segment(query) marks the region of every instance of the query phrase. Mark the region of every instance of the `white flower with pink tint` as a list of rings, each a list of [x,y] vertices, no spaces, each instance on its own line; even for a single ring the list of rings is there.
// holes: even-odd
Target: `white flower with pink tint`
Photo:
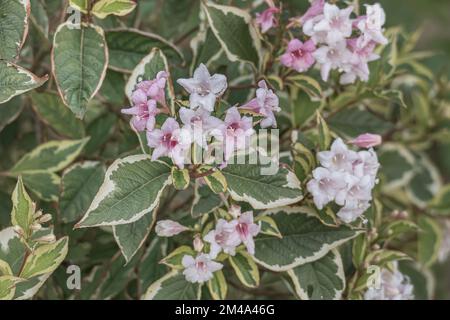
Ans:
[[[360,18],[356,25],[362,34],[364,45],[372,41],[380,44],[384,45],[388,43],[388,39],[384,36],[383,31],[383,26],[386,20],[384,11],[380,4],[378,3],[372,5],[366,5],[366,15]]]
[[[182,107],[179,112],[180,118],[183,124],[185,124],[185,128],[190,130],[193,141],[202,147],[206,147],[209,136],[212,130],[223,126],[223,121],[215,117],[210,115],[210,112],[202,108],[198,108],[194,110]]]
[[[317,154],[317,157],[322,166],[336,172],[340,171],[343,172],[350,172],[353,168],[352,164],[358,157],[356,152],[349,149],[345,143],[338,137],[333,143],[329,151],[322,151]]]
[[[224,150],[225,161],[232,155],[234,151],[238,150],[242,150],[246,148],[249,144],[251,135],[254,133],[253,125],[251,117],[241,116],[237,108],[238,107],[230,107],[227,111],[224,121],[224,125],[217,130],[213,130],[211,134],[213,134],[220,142],[221,140]]]
[[[443,236],[440,248],[438,254],[438,261],[442,263],[446,261],[450,255],[450,220],[447,220],[443,222]]]
[[[261,32],[264,33],[266,32],[273,27],[276,27],[278,24],[278,20],[276,16],[276,14],[280,12],[280,9],[279,9],[275,7],[270,7],[260,13],[258,13],[257,12],[255,21],[261,28]]]
[[[189,228],[185,226],[184,226],[177,222],[172,220],[161,220],[157,222],[155,229],[156,234],[161,237],[170,237],[178,234],[185,231],[189,230]]]
[[[190,93],[190,108],[196,109],[194,108],[201,107],[208,111],[213,111],[216,99],[216,98],[221,96],[227,88],[227,80],[225,76],[221,74],[215,74],[211,76],[207,68],[204,64],[200,64],[194,72],[193,77],[188,79],[178,79],[177,83],[184,87],[185,90]]]
[[[186,158],[186,154],[190,147],[191,143],[190,131],[183,128],[181,128],[176,120],[168,117],[160,129],[156,129],[147,132],[147,140],[149,147],[154,148],[152,155],[152,160],[155,160],[163,156],[167,156],[171,158],[175,165],[182,169]]]
[[[320,211],[324,206],[335,199],[336,194],[343,188],[346,186],[343,173],[337,172],[333,172],[325,168],[319,167],[312,171],[313,177],[307,184],[307,189],[313,196],[313,200],[316,206]]]
[[[361,148],[371,148],[380,145],[382,142],[382,138],[381,136],[377,134],[366,133],[360,135],[354,139],[349,142]]]
[[[342,9],[335,5],[324,3],[323,16],[318,16],[308,21],[312,21],[312,25],[308,25],[306,29],[313,37],[317,32],[317,39],[330,45],[344,40],[352,34],[352,23],[350,16],[353,10],[352,6]]]
[[[166,106],[165,93],[165,88],[168,75],[166,71],[159,71],[155,79],[143,81],[137,84],[137,89],[141,90],[145,92],[149,98],[153,99],[160,103],[161,105]]]
[[[350,60],[347,66],[346,72],[340,77],[340,83],[344,85],[354,83],[358,78],[362,81],[369,81],[370,72],[368,64],[370,62],[379,59],[379,55],[375,54],[374,52],[376,44],[375,42],[371,42],[364,44],[362,36],[358,38],[347,39],[347,45],[352,55]]]
[[[209,255],[214,258],[223,250],[226,253],[234,256],[236,247],[242,242],[236,230],[236,227],[238,223],[236,219],[229,222],[223,219],[219,219],[214,230],[210,231],[204,238],[206,242],[210,243],[211,247]]]
[[[183,273],[187,281],[194,283],[203,283],[213,278],[213,273],[223,268],[223,264],[213,261],[212,258],[207,254],[200,254],[195,258],[189,255],[185,255],[182,259],[182,264],[185,269],[184,269]]]
[[[324,10],[325,2],[325,0],[313,0],[310,7],[308,9],[303,15],[300,19],[301,23],[303,24],[309,20],[323,14]]]
[[[260,114],[265,117],[260,124],[262,128],[272,127],[276,127],[277,124],[274,112],[278,112],[281,110],[279,106],[279,99],[271,89],[269,89],[265,81],[261,80],[258,84],[259,87],[256,91],[256,98],[255,98],[243,105],[240,109],[246,109]]]
[[[249,254],[254,255],[255,253],[255,247],[254,238],[260,231],[260,225],[254,223],[253,215],[253,211],[248,211],[241,214],[237,221],[236,230],[239,237],[242,242],[246,247]]]
[[[354,221],[358,218],[370,207],[370,203],[366,201],[356,201],[354,202],[347,202],[345,206],[340,209],[337,213],[337,215],[340,219],[341,220],[346,223],[350,223]]]
[[[156,100],[148,100],[146,93],[142,90],[139,89],[134,91],[131,98],[133,105],[131,108],[121,110],[122,113],[132,115],[131,123],[135,130],[140,131],[149,130],[153,130],[155,123],[155,117],[160,111],[157,107]]]
[[[323,81],[327,81],[331,70],[336,69],[340,71],[345,71],[349,70],[349,64],[352,58],[352,54],[348,48],[345,40],[334,44],[335,45],[329,46],[325,45],[318,48],[313,54],[313,55],[317,62],[320,66],[321,70],[321,76]]]
[[[285,66],[292,68],[298,72],[304,72],[308,70],[314,63],[315,59],[313,55],[316,49],[316,47],[313,41],[309,40],[303,43],[297,39],[292,39],[289,43],[286,51],[280,58],[281,63]]]

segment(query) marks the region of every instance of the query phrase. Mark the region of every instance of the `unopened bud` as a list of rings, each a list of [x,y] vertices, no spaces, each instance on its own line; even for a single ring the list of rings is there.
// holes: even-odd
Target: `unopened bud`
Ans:
[[[203,250],[204,244],[199,234],[197,234],[194,239],[193,243],[194,249],[195,251],[200,252]]]
[[[228,211],[231,216],[236,219],[237,218],[241,215],[241,207],[236,205],[232,205],[229,210],[230,211]]]
[[[31,229],[34,231],[40,230],[42,227],[42,225],[38,223],[34,223],[31,225]]]
[[[39,218],[39,223],[44,223],[48,222],[52,220],[52,215],[50,214],[44,214],[43,216]]]
[[[51,234],[44,236],[39,238],[34,241],[39,242],[51,243],[56,241],[56,239],[55,235]]]
[[[361,148],[372,148],[372,147],[380,145],[382,142],[382,138],[380,135],[376,134],[365,133],[360,135],[356,138],[355,139],[350,141],[350,143],[355,145]]]
[[[158,221],[155,228],[155,231],[159,237],[170,237],[178,234],[184,231],[189,230],[189,228],[178,223],[178,222],[170,220],[162,220]]]
[[[34,216],[35,220],[36,219],[42,216],[43,213],[42,210],[38,210],[40,211],[35,212],[33,216]]]

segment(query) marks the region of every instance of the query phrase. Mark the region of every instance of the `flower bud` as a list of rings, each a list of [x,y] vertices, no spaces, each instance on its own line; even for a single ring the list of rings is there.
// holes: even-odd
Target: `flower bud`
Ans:
[[[51,243],[56,241],[56,239],[55,235],[51,234],[47,234],[49,235],[43,236],[35,240],[36,242],[40,242]]]
[[[382,138],[380,135],[376,134],[365,133],[360,135],[355,139],[349,142],[361,148],[372,148],[372,147],[380,145],[382,142]]]
[[[228,211],[231,216],[236,219],[237,218],[241,215],[241,207],[236,205],[232,205],[229,209],[229,211]]]
[[[197,234],[194,239],[193,243],[194,249],[195,251],[200,252],[203,250],[204,244],[199,234]]]
[[[44,223],[48,222],[52,220],[52,218],[51,214],[46,214],[42,216],[39,219],[39,223]]]
[[[170,237],[178,234],[184,231],[189,230],[189,228],[178,223],[178,222],[170,220],[159,220],[156,225],[155,230],[158,236],[163,237]]]
[[[34,231],[37,231],[41,229],[42,227],[42,225],[38,223],[34,223],[31,225],[31,229]]]

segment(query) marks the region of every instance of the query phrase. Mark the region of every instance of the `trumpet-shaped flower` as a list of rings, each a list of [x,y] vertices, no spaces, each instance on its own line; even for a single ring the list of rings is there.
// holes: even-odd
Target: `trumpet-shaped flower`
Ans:
[[[207,254],[200,254],[195,258],[189,255],[185,255],[182,259],[182,264],[185,269],[184,269],[183,273],[187,281],[194,283],[203,283],[209,280],[213,277],[213,273],[223,268],[223,264],[213,261],[212,258]]]
[[[276,27],[278,24],[278,20],[275,14],[279,13],[280,9],[276,7],[270,7],[260,13],[258,13],[257,12],[255,21],[261,28],[261,32],[264,33],[266,32],[273,27]]]
[[[314,42],[311,39],[303,43],[297,39],[292,39],[289,43],[286,52],[280,58],[281,63],[287,67],[292,68],[298,72],[304,72],[308,70],[314,63],[315,59],[313,55],[316,49]]]

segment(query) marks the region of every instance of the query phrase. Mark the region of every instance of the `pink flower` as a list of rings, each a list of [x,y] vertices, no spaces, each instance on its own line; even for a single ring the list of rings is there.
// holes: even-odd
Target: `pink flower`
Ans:
[[[260,231],[260,226],[254,223],[253,216],[253,211],[247,211],[240,216],[237,220],[236,230],[242,242],[246,247],[249,254],[254,255],[255,251],[255,245],[253,237],[255,237]]]
[[[276,120],[274,112],[278,112],[281,110],[279,106],[279,101],[278,97],[274,94],[272,90],[268,89],[268,87],[265,81],[263,79],[258,83],[259,89],[256,90],[256,97],[244,105],[239,109],[248,109],[260,114],[266,118],[261,122],[261,128],[266,128],[271,126],[276,128]]]
[[[316,49],[314,42],[311,40],[309,40],[304,43],[297,39],[294,39],[289,42],[287,49],[287,52],[282,55],[280,59],[281,63],[286,66],[294,69],[299,72],[305,72],[314,64],[315,60],[313,54]]]
[[[162,220],[158,221],[155,228],[155,231],[159,237],[170,237],[178,234],[184,231],[189,230],[189,228],[178,223],[178,222],[170,220]]]
[[[168,75],[165,71],[159,71],[155,79],[143,81],[137,84],[137,89],[143,90],[149,98],[154,99],[162,105],[166,106],[165,93],[165,87]]]
[[[223,264],[213,261],[209,255],[205,254],[199,254],[196,258],[189,255],[185,255],[182,259],[182,264],[186,270],[182,271],[185,276],[187,281],[194,283],[203,283],[207,281],[213,277],[213,272],[223,269]]]
[[[217,223],[216,228],[208,233],[204,238],[205,241],[211,244],[210,255],[211,257],[215,258],[222,250],[226,253],[235,256],[235,249],[241,242],[239,235],[236,231],[237,224],[238,224],[237,220],[233,220],[229,222],[223,219],[219,219]]]
[[[276,17],[275,16],[276,13],[280,12],[280,9],[275,7],[269,7],[261,13],[257,13],[256,16],[256,23],[261,26],[261,32],[263,33],[267,32],[270,28],[275,27],[278,25],[278,21]]]
[[[221,120],[215,117],[210,115],[210,112],[202,108],[192,109],[182,107],[179,112],[180,118],[183,123],[191,132],[191,134],[195,143],[202,147],[206,147],[208,138],[211,131],[216,128],[220,128],[223,124]]]
[[[153,130],[155,123],[155,116],[161,111],[157,108],[155,100],[147,100],[147,95],[142,89],[138,89],[132,93],[132,100],[133,106],[130,108],[121,110],[122,113],[127,114],[133,115],[131,122],[133,127],[138,131],[144,131],[145,129],[149,130]]]
[[[216,135],[216,138],[222,141],[224,145],[224,155],[226,160],[230,157],[235,150],[240,150],[245,149],[248,144],[250,136],[254,133],[252,119],[251,117],[241,117],[237,107],[230,107],[227,111],[224,121],[224,125],[220,128],[220,132],[216,132],[219,130],[213,130],[212,134]]]
[[[325,3],[325,0],[313,0],[313,1],[311,5],[308,9],[302,17],[301,15],[300,21],[303,23],[322,14],[323,14],[324,7]]]
[[[156,129],[152,131],[147,131],[147,141],[149,146],[153,148],[152,159],[153,161],[163,156],[169,156],[178,167],[183,168],[184,164],[185,156],[190,147],[191,141],[190,134],[188,130],[179,127],[179,125],[176,120],[172,118],[168,118],[164,123],[160,129]]]
[[[380,145],[382,142],[382,138],[380,135],[376,134],[365,133],[360,135],[356,138],[349,142],[361,148],[372,148],[372,147]]]

